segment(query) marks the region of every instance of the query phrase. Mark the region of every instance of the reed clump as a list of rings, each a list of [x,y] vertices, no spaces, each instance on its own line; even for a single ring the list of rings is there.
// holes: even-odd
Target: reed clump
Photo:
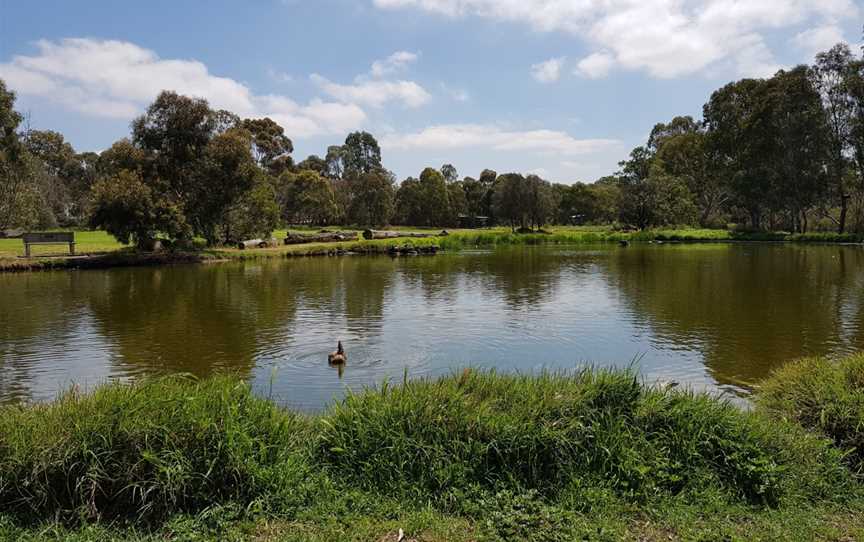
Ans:
[[[86,395],[71,390],[50,404],[1,408],[0,413],[0,509],[24,519],[57,518],[89,520],[123,518],[147,520],[189,510],[198,510],[217,502],[249,502],[276,492],[296,476],[303,480],[302,444],[310,426],[302,417],[279,409],[270,402],[254,397],[244,382],[226,376],[197,381],[188,377],[164,377],[131,385],[117,383],[103,386]]]
[[[808,358],[789,363],[779,369],[761,385],[757,396],[757,405],[766,414],[775,419],[794,422],[810,430],[826,436],[845,454],[846,460],[859,478],[864,478],[864,354],[858,354],[840,359]]]
[[[634,515],[655,514],[688,533],[710,510],[718,519],[698,533],[753,533],[767,525],[780,531],[803,510],[818,510],[805,518],[810,532],[829,532],[836,519],[864,510],[863,487],[850,469],[848,446],[860,440],[861,425],[854,425],[854,385],[861,385],[861,356],[824,383],[778,399],[780,383],[765,386],[758,410],[752,412],[713,396],[643,384],[632,370],[592,370],[524,375],[468,370],[442,378],[405,381],[397,386],[386,384],[348,396],[317,415],[295,414],[253,394],[248,384],[233,376],[152,378],[133,383],[112,382],[85,394],[70,390],[51,403],[0,407],[0,537],[24,538],[49,529],[60,539],[105,528],[105,539],[113,538],[116,525],[128,532],[160,533],[182,524],[195,531],[212,528],[224,538],[226,529],[246,529],[249,521],[281,522],[288,533],[301,527],[322,532],[321,539],[344,539],[345,520],[359,529],[377,530],[398,516],[417,528],[464,534],[464,539],[571,539],[605,529],[622,536]],[[817,422],[817,417],[777,417],[790,404],[798,404],[806,390],[821,393],[820,411],[837,408],[837,423]],[[813,369],[797,364],[775,378],[811,378]],[[833,433],[834,428],[849,423],[849,431]]]

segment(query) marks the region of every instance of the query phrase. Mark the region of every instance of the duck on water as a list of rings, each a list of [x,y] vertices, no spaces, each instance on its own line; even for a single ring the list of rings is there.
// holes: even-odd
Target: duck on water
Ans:
[[[328,363],[331,365],[339,365],[344,364],[347,360],[347,356],[344,351],[341,341],[338,341],[337,346],[337,351],[333,352],[328,355]]]

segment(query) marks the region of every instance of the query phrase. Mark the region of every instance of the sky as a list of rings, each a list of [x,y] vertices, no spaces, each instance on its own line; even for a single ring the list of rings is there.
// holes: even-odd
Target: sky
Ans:
[[[683,114],[698,117],[711,92],[734,79],[769,76],[782,68],[813,60],[815,53],[843,40],[857,48],[861,38],[863,0],[212,0],[150,0],[146,2],[41,0],[0,0],[0,76],[17,95],[17,109],[26,115],[30,128],[58,130],[80,151],[101,151],[130,133],[129,124],[164,89],[206,98],[214,108],[226,108],[244,117],[268,116],[281,124],[295,145],[294,160],[325,153],[328,145],[341,144],[350,131],[367,130],[380,141],[384,165],[400,179],[418,174],[425,167],[452,163],[462,176],[478,176],[483,169],[538,174],[554,182],[590,182],[613,172],[633,147],[644,143],[653,125]]]

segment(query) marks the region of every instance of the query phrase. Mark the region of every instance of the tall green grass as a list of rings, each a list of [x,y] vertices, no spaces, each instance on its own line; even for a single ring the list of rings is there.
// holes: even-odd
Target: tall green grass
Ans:
[[[113,384],[100,387],[90,394],[69,391],[50,404],[1,408],[0,413],[0,509],[24,519],[57,518],[70,520],[128,518],[147,520],[185,511],[203,509],[215,503],[230,502],[248,503],[269,496],[279,499],[288,487],[300,486],[307,475],[303,444],[308,440],[309,424],[300,416],[280,410],[267,401],[252,396],[246,383],[225,376],[199,381],[181,377],[166,377],[133,385]]]
[[[810,503],[839,503],[856,497],[861,491],[842,461],[842,453],[822,438],[808,434],[792,423],[774,422],[707,395],[644,387],[631,371],[587,370],[569,374],[509,375],[470,371],[435,380],[408,381],[397,387],[386,385],[347,397],[319,415],[309,417],[282,410],[266,399],[255,397],[246,383],[224,376],[200,380],[184,377],[165,377],[132,384],[112,383],[85,395],[72,390],[50,404],[0,407],[0,513],[20,524],[54,520],[74,524],[97,521],[158,522],[181,513],[200,514],[212,510],[256,511],[294,520],[363,513],[385,516],[395,510],[426,508],[456,517],[489,518],[489,509],[510,510],[502,521],[514,520],[527,508],[547,518],[551,529],[575,513],[609,511],[608,506],[660,507],[670,503],[771,509]]]
[[[757,403],[761,410],[773,418],[798,423],[806,428],[831,438],[838,448],[844,451],[848,463],[858,476],[864,478],[864,353],[837,360],[822,358],[808,358],[787,364],[778,370],[760,386]]]
[[[630,502],[645,502],[660,498],[699,499],[702,493],[721,494],[726,501],[775,506],[785,499],[832,496],[849,490],[848,474],[840,464],[840,455],[818,438],[809,437],[789,424],[773,424],[723,401],[703,395],[644,388],[630,372],[584,371],[568,375],[513,376],[471,372],[441,380],[411,382],[348,397],[323,418],[317,455],[343,478],[366,489],[434,500],[443,503],[454,502],[472,490],[537,491],[546,498],[606,494]]]

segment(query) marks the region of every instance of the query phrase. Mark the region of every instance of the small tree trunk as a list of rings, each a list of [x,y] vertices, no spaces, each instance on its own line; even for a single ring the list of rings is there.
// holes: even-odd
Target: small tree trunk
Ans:
[[[847,194],[841,194],[841,207],[840,216],[838,222],[838,233],[841,234],[845,233],[846,224],[848,209],[848,202],[851,196]]]

